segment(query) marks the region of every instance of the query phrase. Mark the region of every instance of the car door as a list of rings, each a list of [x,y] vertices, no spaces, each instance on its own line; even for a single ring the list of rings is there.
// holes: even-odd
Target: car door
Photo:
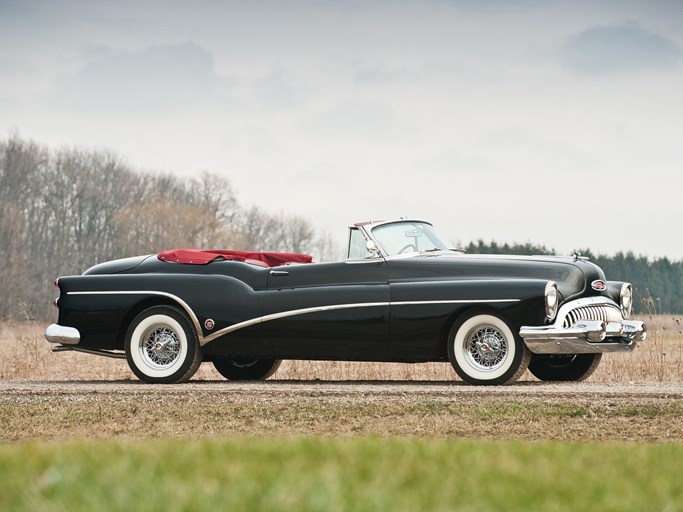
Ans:
[[[340,262],[282,266],[270,269],[263,304],[263,334],[267,343],[272,346],[274,355],[281,358],[310,359],[379,360],[387,350],[389,313],[389,291],[385,261],[381,258],[364,258]]]
[[[449,321],[458,310],[468,306],[467,299],[473,299],[477,297],[469,291],[475,282],[458,280],[455,275],[459,272],[456,259],[415,257],[390,259],[387,263],[392,305],[390,319],[390,350],[399,359],[418,361],[432,361],[446,357],[444,341],[450,327]]]

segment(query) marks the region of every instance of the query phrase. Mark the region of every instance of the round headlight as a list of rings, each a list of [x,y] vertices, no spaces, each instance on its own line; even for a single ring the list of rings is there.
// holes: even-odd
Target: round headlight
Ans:
[[[632,302],[633,298],[632,287],[630,283],[624,283],[621,288],[620,295],[620,306],[623,317],[627,320],[630,316],[632,311]]]
[[[545,291],[545,302],[546,316],[550,321],[556,316],[558,308],[558,293],[557,286],[555,282],[549,281],[546,286]]]

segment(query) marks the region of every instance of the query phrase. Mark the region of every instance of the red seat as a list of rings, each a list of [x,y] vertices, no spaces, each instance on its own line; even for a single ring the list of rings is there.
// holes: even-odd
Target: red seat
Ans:
[[[294,263],[312,263],[312,258],[310,255],[295,253],[260,252],[222,250],[175,249],[159,253],[157,257],[162,261],[186,264],[196,264],[203,265],[218,260],[228,260],[245,262],[251,264],[268,268]]]

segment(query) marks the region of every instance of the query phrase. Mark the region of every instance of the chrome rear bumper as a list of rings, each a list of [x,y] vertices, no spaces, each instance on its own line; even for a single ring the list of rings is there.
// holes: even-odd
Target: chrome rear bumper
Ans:
[[[617,352],[627,352],[633,350],[638,342],[646,339],[647,333],[645,324],[640,321],[605,322],[598,320],[580,320],[571,327],[566,328],[555,325],[535,327],[525,326],[520,329],[520,335],[531,352],[537,354],[571,354]]]
[[[45,330],[45,337],[48,342],[66,345],[77,345],[80,341],[80,333],[76,328],[64,326],[57,324],[52,324]]]

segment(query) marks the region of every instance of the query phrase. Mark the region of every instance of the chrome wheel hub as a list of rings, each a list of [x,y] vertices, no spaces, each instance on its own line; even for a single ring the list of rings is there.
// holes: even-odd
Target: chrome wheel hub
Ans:
[[[465,355],[469,363],[478,370],[487,371],[493,370],[500,366],[504,360],[508,350],[507,341],[503,334],[495,328],[490,326],[486,326],[477,328],[470,333],[464,348]]]
[[[173,364],[177,359],[180,353],[180,343],[178,335],[171,329],[165,326],[154,326],[146,331],[141,341],[140,350],[144,360],[151,366],[157,368],[166,368]]]

